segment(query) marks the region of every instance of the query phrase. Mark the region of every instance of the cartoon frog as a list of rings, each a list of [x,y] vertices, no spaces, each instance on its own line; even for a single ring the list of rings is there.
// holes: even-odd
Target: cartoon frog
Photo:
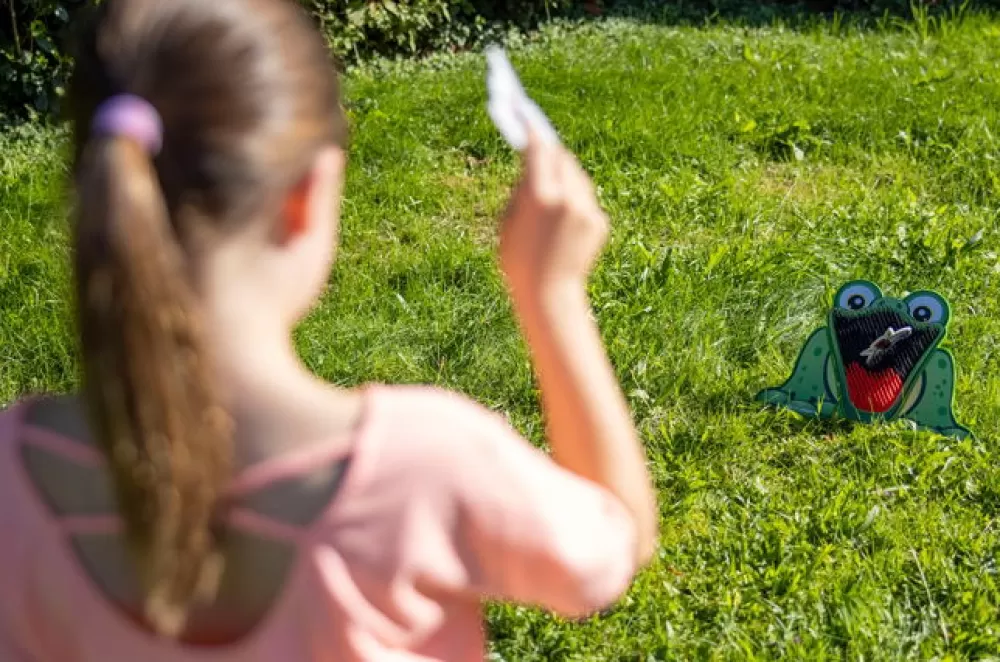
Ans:
[[[953,410],[955,363],[950,352],[939,347],[946,334],[951,311],[947,301],[934,291],[916,291],[902,300],[885,297],[878,286],[868,281],[851,281],[839,289],[828,317],[828,325],[813,332],[800,353],[791,377],[780,387],[767,389],[757,395],[757,401],[788,408],[801,414],[826,418],[841,416],[866,423],[877,419],[887,421],[903,418],[942,435],[963,439],[971,435],[971,431],[957,422]]]

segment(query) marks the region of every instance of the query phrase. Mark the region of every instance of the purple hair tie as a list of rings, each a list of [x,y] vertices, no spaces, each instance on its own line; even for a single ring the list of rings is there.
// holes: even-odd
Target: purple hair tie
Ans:
[[[141,144],[152,156],[156,156],[162,147],[163,135],[162,120],[157,110],[146,100],[134,95],[123,94],[109,97],[97,109],[92,119],[91,134],[130,138]]]

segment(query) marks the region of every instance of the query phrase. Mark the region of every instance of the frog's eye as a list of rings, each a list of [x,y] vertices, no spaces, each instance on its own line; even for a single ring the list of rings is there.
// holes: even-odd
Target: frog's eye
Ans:
[[[880,297],[880,292],[871,285],[866,283],[859,282],[844,287],[838,295],[836,305],[844,310],[861,310],[871,305],[874,301]]]
[[[907,303],[910,313],[916,321],[923,323],[939,323],[945,321],[948,313],[944,302],[936,295],[929,293],[917,293],[907,299]]]

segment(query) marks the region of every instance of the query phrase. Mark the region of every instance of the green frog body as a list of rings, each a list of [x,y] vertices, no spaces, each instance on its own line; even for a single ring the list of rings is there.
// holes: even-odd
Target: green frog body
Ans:
[[[791,376],[783,385],[760,392],[756,400],[772,405],[785,407],[804,415],[828,418],[839,416],[863,422],[904,418],[913,422],[917,427],[960,439],[971,436],[970,430],[957,422],[954,413],[955,362],[950,352],[940,347],[950,320],[950,307],[946,300],[934,291],[917,291],[902,299],[885,297],[878,286],[868,281],[851,281],[839,289],[828,317],[828,324],[811,335],[800,353]]]

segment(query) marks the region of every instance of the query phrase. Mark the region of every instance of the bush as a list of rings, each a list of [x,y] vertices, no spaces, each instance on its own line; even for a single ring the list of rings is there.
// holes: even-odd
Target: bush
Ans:
[[[359,0],[300,0],[318,20],[336,55],[348,63],[372,55],[414,54],[434,50],[466,48],[474,44],[492,26],[513,24],[523,28],[528,28],[553,15],[562,15],[575,4],[570,0],[502,0],[495,2],[488,0],[385,0],[381,2],[367,2]]]
[[[564,14],[575,4],[573,0],[309,0],[298,0],[319,22],[337,57],[348,63],[375,55],[413,55],[432,50],[455,49],[471,46],[493,25],[516,25],[527,29],[547,17]],[[63,45],[74,16],[83,8],[101,0],[7,0],[0,3],[7,16],[0,16],[0,119],[31,117],[56,111],[71,64]]]
[[[0,5],[7,15],[0,18],[0,120],[12,115],[19,116],[45,114],[55,109],[71,65],[61,46],[73,14],[85,4],[85,0],[8,0]]]
[[[298,0],[317,19],[336,55],[347,64],[376,55],[414,55],[434,50],[453,50],[477,46],[490,32],[509,27],[528,29],[549,18],[605,10],[614,11],[631,10],[641,15],[658,16],[670,15],[681,21],[716,14],[727,16],[770,15],[780,7],[783,11],[848,9],[881,13],[884,9],[908,14],[911,0],[672,0]],[[0,0],[7,16],[0,15],[0,119],[31,117],[55,112],[72,63],[61,46],[76,13],[99,0]],[[941,10],[961,0],[913,0]],[[998,0],[985,0],[985,4],[997,5]]]

